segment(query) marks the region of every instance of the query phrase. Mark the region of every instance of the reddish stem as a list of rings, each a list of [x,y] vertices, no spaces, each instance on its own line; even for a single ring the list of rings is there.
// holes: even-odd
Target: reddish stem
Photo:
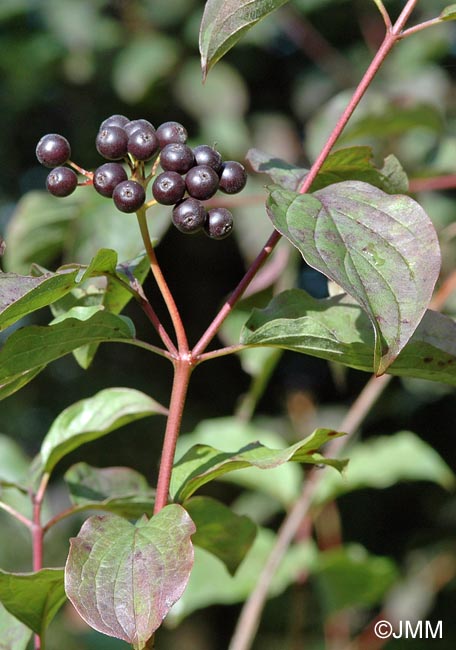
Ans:
[[[33,495],[33,522],[31,528],[33,556],[33,571],[39,571],[43,567],[43,542],[44,532],[41,523],[41,510],[44,497],[50,475],[46,472],[42,478],[38,489],[35,495]],[[40,650],[41,646],[41,640],[40,636],[36,635],[34,637],[34,646],[35,650]]]

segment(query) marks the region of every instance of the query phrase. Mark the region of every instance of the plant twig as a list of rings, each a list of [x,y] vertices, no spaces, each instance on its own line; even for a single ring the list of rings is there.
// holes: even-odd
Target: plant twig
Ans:
[[[392,29],[392,23],[388,12],[385,6],[384,5],[382,0],[373,0],[379,10],[381,14],[387,30],[388,31]]]
[[[440,17],[438,17],[429,20],[414,26],[407,29],[402,32],[401,38],[405,38],[421,31],[428,28],[444,22]]]
[[[44,473],[41,479],[37,492],[32,496],[33,506],[33,521],[31,529],[33,554],[33,570],[38,571],[43,568],[43,542],[44,534],[41,522],[41,515],[42,505],[45,493],[50,477],[50,473]],[[34,646],[35,650],[44,650],[44,642],[40,635],[34,635]]]
[[[0,509],[2,509],[8,513],[30,529],[32,528],[33,522],[28,518],[23,515],[15,509],[9,505],[1,501],[0,502]]]
[[[450,174],[434,177],[409,179],[409,192],[414,193],[426,191],[453,189],[456,187],[456,174]]]

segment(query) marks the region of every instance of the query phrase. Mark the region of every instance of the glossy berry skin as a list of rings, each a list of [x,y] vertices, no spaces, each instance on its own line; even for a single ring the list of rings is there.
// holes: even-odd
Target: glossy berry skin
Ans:
[[[127,147],[127,151],[138,160],[145,161],[149,160],[158,152],[159,148],[158,138],[157,137],[155,131],[144,127],[140,127],[132,132],[128,139]]]
[[[145,190],[138,182],[131,180],[127,180],[116,185],[112,195],[113,200],[117,208],[121,211],[127,213],[132,213],[139,209],[145,203]]]
[[[150,130],[155,132],[155,128],[148,120],[142,119],[135,119],[137,120],[128,121],[123,127],[129,137],[133,133],[138,130]]]
[[[93,186],[98,193],[106,197],[111,197],[116,186],[127,179],[127,173],[120,163],[110,162],[112,163],[106,163],[97,168],[94,173],[93,182]]]
[[[218,240],[226,238],[231,232],[233,228],[233,217],[230,211],[224,208],[214,208],[208,211],[204,229],[206,234],[213,239]]]
[[[57,197],[66,197],[73,193],[78,184],[78,179],[76,173],[71,169],[67,167],[57,167],[49,173],[46,182],[47,190],[53,195]]]
[[[161,149],[168,144],[173,143],[180,143],[185,144],[188,137],[187,131],[183,125],[177,122],[169,121],[160,125],[156,130]]]
[[[194,157],[197,165],[206,165],[213,168],[218,174],[221,170],[223,161],[220,153],[216,150],[208,145],[199,145],[195,147],[194,146],[193,151]]]
[[[105,158],[109,160],[117,160],[126,156],[127,152],[128,135],[122,127],[114,126],[106,126],[99,131],[96,140],[96,147],[98,152]]]
[[[210,167],[206,165],[198,165],[191,168],[187,174],[185,181],[188,193],[192,197],[201,200],[206,200],[213,196],[216,192],[219,186],[219,178],[216,172]]]
[[[195,162],[194,156],[191,148],[184,144],[180,143],[170,143],[161,150],[160,157],[160,164],[164,171],[174,171],[180,174],[184,174],[192,168]]]
[[[196,199],[188,198],[176,204],[172,212],[172,222],[179,231],[186,234],[193,234],[200,231],[204,225],[206,220],[206,211],[203,205]]]
[[[152,186],[152,193],[155,199],[160,203],[164,205],[173,205],[183,198],[185,191],[185,182],[182,176],[175,172],[169,170],[158,175],[155,179]]]
[[[43,165],[51,168],[60,166],[66,163],[69,159],[71,155],[71,149],[68,140],[59,134],[47,134],[40,139],[36,148],[36,156],[39,162]]]
[[[129,118],[123,115],[119,114],[114,114],[103,121],[100,126],[100,130],[108,126],[117,126],[122,128],[130,122]]]
[[[220,182],[219,189],[223,192],[229,194],[234,194],[240,192],[245,187],[247,180],[247,175],[243,166],[243,165],[236,161],[225,161],[222,166],[222,170],[220,176]]]

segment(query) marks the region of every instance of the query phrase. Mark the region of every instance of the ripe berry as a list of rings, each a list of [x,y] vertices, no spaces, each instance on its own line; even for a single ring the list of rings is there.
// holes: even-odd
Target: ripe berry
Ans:
[[[170,143],[163,148],[160,154],[160,164],[164,171],[174,171],[180,174],[184,174],[193,166],[195,162],[193,153],[190,147],[181,143]]]
[[[78,184],[78,179],[76,173],[71,169],[67,167],[57,167],[49,173],[46,182],[47,190],[53,195],[59,197],[65,197],[74,192]]]
[[[123,128],[130,120],[126,116],[118,114],[114,114],[103,121],[100,126],[100,130],[108,126],[117,126]]]
[[[219,184],[219,178],[216,172],[210,167],[206,165],[198,165],[191,168],[187,174],[185,180],[188,193],[194,198],[201,200],[206,200],[213,196],[217,191]]]
[[[155,199],[160,203],[164,205],[173,205],[183,198],[185,191],[185,180],[176,172],[170,171],[166,171],[157,176],[152,186],[152,193]]]
[[[233,161],[227,161],[223,163],[220,178],[220,183],[219,187],[222,192],[229,194],[234,194],[240,192],[245,187],[247,180],[245,169],[239,162]]]
[[[192,198],[188,198],[176,204],[172,212],[172,221],[178,230],[186,234],[192,234],[201,230],[205,223],[206,217],[206,211],[203,205],[197,200]]]
[[[224,208],[214,208],[208,211],[207,218],[204,226],[204,230],[207,235],[213,239],[220,240],[225,238],[231,233],[233,226],[233,217],[230,211]]]
[[[116,186],[127,179],[127,173],[121,164],[112,162],[110,163],[106,163],[97,168],[94,173],[93,182],[93,186],[98,193],[106,197],[111,197]]]
[[[145,192],[143,187],[138,182],[131,180],[126,180],[116,185],[116,186],[113,192],[112,197],[117,208],[121,211],[127,213],[131,213],[136,211],[144,204],[145,198]]]
[[[71,149],[68,140],[64,137],[58,134],[49,134],[42,137],[39,141],[36,148],[36,157],[41,164],[47,167],[56,167],[65,164],[71,156]]]
[[[123,124],[124,129],[129,136],[137,130],[140,129],[147,129],[155,132],[155,128],[148,120],[142,119],[138,119],[136,120],[128,121],[124,126]]]
[[[221,171],[222,165],[222,157],[220,153],[216,150],[208,145],[197,145],[193,150],[194,157],[197,165],[206,165],[213,168],[218,174]]]
[[[173,121],[169,121],[160,125],[157,129],[157,135],[161,148],[171,143],[180,143],[185,144],[188,136],[186,129],[182,124]]]
[[[106,126],[101,129],[98,134],[96,140],[96,147],[99,153],[108,160],[117,160],[126,156],[128,137],[124,129],[118,126]]]
[[[146,161],[153,157],[157,152],[159,148],[158,140],[155,131],[148,128],[138,127],[138,129],[133,131],[128,138],[127,151],[138,160]]]

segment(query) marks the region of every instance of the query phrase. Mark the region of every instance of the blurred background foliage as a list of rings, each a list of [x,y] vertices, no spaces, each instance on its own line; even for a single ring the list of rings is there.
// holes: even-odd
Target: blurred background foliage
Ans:
[[[384,27],[373,2],[365,0],[294,0],[254,28],[212,71],[203,87],[196,44],[204,3],[198,0],[2,0],[0,7],[0,160],[0,233],[8,242],[2,269],[26,273],[32,260],[53,269],[66,260],[86,262],[101,245],[117,249],[121,260],[135,255],[140,249],[136,223],[86,187],[61,202],[42,193],[46,172],[35,160],[35,146],[42,134],[56,132],[69,138],[75,161],[89,170],[101,163],[93,142],[101,120],[116,112],[158,123],[178,119],[188,128],[191,144],[216,143],[225,158],[242,159],[252,145],[303,167],[313,160],[382,38]],[[455,389],[424,381],[394,379],[365,421],[360,442],[409,430],[430,446],[423,451],[416,440],[411,449],[371,447],[367,475],[393,467],[391,480],[377,483],[359,478],[359,485],[324,507],[316,523],[316,541],[331,554],[290,560],[293,571],[284,567],[275,596],[269,602],[255,647],[264,650],[325,647],[322,630],[326,616],[326,635],[348,623],[360,630],[385,602],[386,610],[443,622],[442,649],[455,647],[456,501],[452,489],[456,455],[453,438],[456,419]],[[393,51],[341,139],[341,145],[370,144],[379,161],[394,152],[411,178],[456,173],[456,26],[450,22],[406,40]],[[263,353],[225,358],[203,365],[193,376],[183,430],[190,433],[199,421],[233,413],[250,419],[255,389],[259,399],[254,420],[285,443],[301,437],[317,425],[336,427],[368,377],[299,355]],[[33,455],[60,409],[109,385],[132,386],[167,404],[172,373],[165,362],[118,346],[102,347],[87,373],[70,357],[53,364],[23,390],[1,403],[0,467],[2,476],[24,472],[24,454]],[[235,205],[236,237],[217,244],[203,237],[187,238],[168,228],[169,209],[162,207],[149,219],[153,236],[161,239],[157,252],[182,312],[191,341],[195,341],[272,230],[263,208],[264,178],[253,177]],[[175,609],[179,627],[160,632],[160,648],[225,648],[240,609],[236,602],[246,597],[270,541],[266,532],[255,547],[257,563],[247,568],[235,588],[216,583],[217,568],[202,558],[195,581],[197,596]],[[60,472],[82,459],[96,466],[131,465],[155,481],[163,424],[158,418],[130,426],[73,454]],[[295,284],[321,297],[327,289],[319,276],[303,266],[282,242],[257,293],[244,301],[237,316],[268,301],[272,293]],[[221,482],[209,492],[274,529],[280,522],[284,499]],[[48,649],[112,650],[126,645],[87,630],[68,607],[51,626]],[[443,252],[443,276],[454,270],[456,231],[454,191],[420,193],[418,197],[438,228]],[[0,512],[0,566],[6,570],[30,570],[30,544],[26,533]],[[45,564],[59,567],[65,560],[68,536],[76,533],[81,522],[72,520],[50,533]],[[415,21],[434,17],[449,3],[438,0],[421,0]],[[66,495],[56,480],[47,508],[49,512],[65,506]],[[397,649],[434,647],[431,640],[395,640],[388,645]],[[140,336],[153,341],[142,314],[129,305]],[[239,325],[235,318],[220,333],[224,341],[231,341]],[[402,470],[407,459],[425,468],[409,476]],[[213,420],[207,427],[217,439],[226,429]],[[400,11],[403,1],[385,2],[394,17]],[[202,589],[213,576],[218,597]],[[432,472],[427,463],[437,451],[441,458]],[[235,603],[202,611],[197,609],[215,602]],[[455,297],[446,302],[447,314],[456,313]],[[146,287],[156,305],[159,297],[149,280]],[[40,311],[33,322],[47,323],[50,315]],[[306,569],[312,574],[309,581],[296,579]],[[294,473],[284,492],[300,478]],[[230,447],[229,432],[219,445]]]

